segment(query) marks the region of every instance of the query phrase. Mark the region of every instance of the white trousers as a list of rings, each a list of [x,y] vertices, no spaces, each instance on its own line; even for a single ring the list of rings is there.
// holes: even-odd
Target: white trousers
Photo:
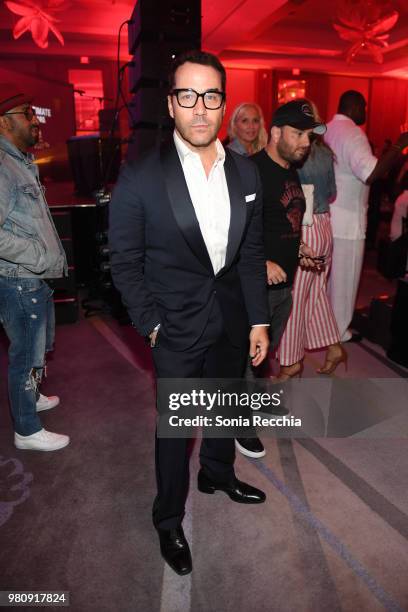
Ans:
[[[348,329],[353,316],[360,279],[363,261],[365,239],[354,240],[338,238],[333,238],[333,247],[332,264],[328,287],[328,291],[333,310],[340,334],[341,341],[346,341],[350,339],[351,333]]]

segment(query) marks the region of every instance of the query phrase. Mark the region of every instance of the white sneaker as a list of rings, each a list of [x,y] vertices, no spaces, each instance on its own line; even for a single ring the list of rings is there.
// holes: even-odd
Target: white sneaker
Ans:
[[[40,396],[37,402],[36,403],[36,411],[38,412],[51,409],[57,406],[60,402],[60,398],[57,396],[47,396],[40,394]]]
[[[14,441],[16,448],[24,450],[28,450],[51,451],[63,448],[69,444],[69,436],[55,433],[43,429],[29,436],[22,436],[15,432]]]

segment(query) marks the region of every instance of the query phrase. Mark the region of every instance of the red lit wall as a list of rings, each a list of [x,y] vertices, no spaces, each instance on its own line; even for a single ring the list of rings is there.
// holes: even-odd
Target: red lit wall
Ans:
[[[408,80],[386,79],[373,79],[371,89],[369,113],[368,128],[368,132],[371,140],[375,143],[377,147],[381,147],[385,138],[391,138],[394,142],[400,132],[400,126],[408,121]]]
[[[255,81],[256,77],[256,70],[234,69],[227,69],[227,104],[226,113],[220,135],[220,139],[223,140],[227,133],[227,128],[229,119],[235,107],[243,102],[256,101]]]
[[[408,122],[408,80],[330,75],[319,73],[302,72],[299,78],[306,80],[306,95],[315,102],[323,119],[328,122],[337,111],[338,101],[341,94],[348,89],[353,89],[362,93],[368,102],[367,113],[367,124],[363,126],[376,149],[381,149],[385,138],[397,139],[402,124]],[[264,112],[265,120],[268,126],[273,111],[277,106],[277,84],[280,78],[286,78],[292,74],[288,71],[277,70],[241,69],[227,69],[227,110],[221,133],[221,140],[225,137],[228,120],[235,106],[245,101],[254,101],[261,105]]]
[[[68,79],[74,88],[74,94],[76,121],[76,135],[95,134],[99,134],[99,117],[98,112],[106,107],[106,103],[103,86],[102,71],[86,69],[87,65],[80,68],[82,69],[68,70]]]
[[[105,96],[111,100],[106,102],[105,108],[112,108],[115,100],[117,79],[116,72],[116,61],[105,59],[91,58],[90,64],[85,65],[81,65],[80,58],[48,57],[37,57],[33,59],[29,56],[23,56],[18,59],[9,59],[1,63],[9,69],[21,74],[30,74],[37,77],[55,80],[60,83],[62,82],[69,83],[69,70],[99,70],[102,72],[103,90]],[[128,119],[124,110],[120,115],[121,134],[125,138],[128,134]],[[126,79],[123,86],[123,90],[127,96],[128,89]],[[75,130],[71,135],[75,134]]]

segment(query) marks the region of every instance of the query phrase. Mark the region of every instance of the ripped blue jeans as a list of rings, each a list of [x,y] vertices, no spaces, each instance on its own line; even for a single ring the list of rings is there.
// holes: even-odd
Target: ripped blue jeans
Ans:
[[[15,432],[25,436],[33,434],[42,429],[42,425],[36,410],[36,403],[38,395],[38,388],[44,372],[46,351],[53,349],[55,326],[54,306],[52,296],[53,292],[44,280],[33,278],[14,278],[0,276],[0,322],[3,326],[10,342],[9,351],[8,386],[11,411]]]

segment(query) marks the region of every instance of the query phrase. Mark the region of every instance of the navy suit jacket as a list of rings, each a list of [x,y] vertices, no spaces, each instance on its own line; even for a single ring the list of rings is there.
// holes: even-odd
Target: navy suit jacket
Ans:
[[[218,300],[227,334],[234,345],[245,346],[248,341],[249,324],[268,323],[266,272],[263,244],[261,187],[257,167],[250,160],[227,150],[224,168],[229,192],[231,211],[225,266],[215,275],[198,223],[175,145],[173,141],[160,150],[152,151],[142,159],[125,165],[115,188],[110,207],[110,240],[112,276],[134,325],[142,335],[147,336],[160,322],[160,344],[171,350],[181,351],[193,346],[205,329],[214,300]],[[256,194],[254,198],[246,202],[245,195]]]

